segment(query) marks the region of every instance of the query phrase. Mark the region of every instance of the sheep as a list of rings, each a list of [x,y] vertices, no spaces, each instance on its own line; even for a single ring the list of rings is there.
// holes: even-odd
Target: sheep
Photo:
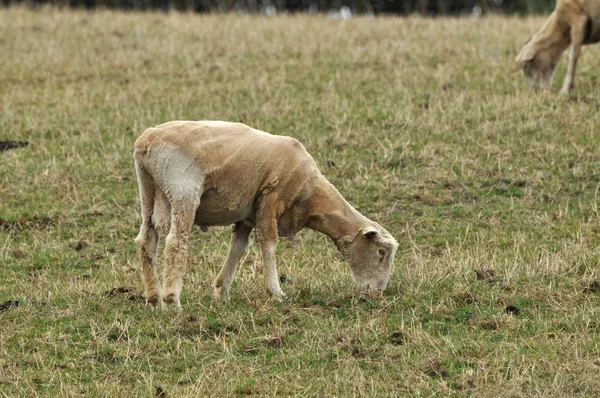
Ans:
[[[383,291],[387,285],[398,244],[389,232],[354,209],[321,173],[314,160],[299,141],[291,137],[272,135],[238,123],[218,121],[172,121],[146,130],[134,143],[134,160],[139,188],[142,222],[136,239],[147,303],[161,308],[173,302],[179,309],[183,275],[187,268],[188,240],[193,224],[198,224],[205,233],[209,226],[233,225],[230,247],[225,262],[213,284],[213,296],[219,300],[228,300],[236,268],[248,244],[250,232],[255,229],[255,238],[261,249],[265,287],[268,293],[279,300],[285,296],[280,287],[276,268],[275,253],[278,237],[292,237],[305,227],[324,233],[332,239],[342,256],[348,261],[356,287],[360,290]],[[165,237],[163,287],[159,287],[157,267],[157,246],[160,237]]]
[[[580,49],[583,44],[590,44],[600,41],[600,0],[558,0],[555,9],[548,19],[540,29],[524,46],[516,58],[519,67],[533,88],[549,89],[554,72],[563,51],[572,43],[567,73],[560,94],[567,94],[574,87],[575,71]]]

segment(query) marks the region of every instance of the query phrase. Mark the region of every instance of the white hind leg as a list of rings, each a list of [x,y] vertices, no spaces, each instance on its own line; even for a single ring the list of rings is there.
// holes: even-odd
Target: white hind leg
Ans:
[[[168,227],[168,233],[165,240],[163,276],[162,300],[166,303],[175,303],[177,307],[181,307],[180,296],[182,285],[182,279],[187,267],[188,247],[188,242],[196,211],[199,205],[204,182],[204,173],[195,159],[189,157],[176,148],[165,144],[153,147],[152,151],[146,152],[143,165],[152,176],[156,186],[153,205],[154,209],[153,219],[161,237]]]
[[[154,227],[158,234],[159,238],[166,237],[169,231],[171,223],[171,207],[169,202],[162,190],[157,187],[155,191],[154,210],[153,209],[152,219]]]
[[[187,267],[188,249],[188,244],[189,236],[194,220],[195,213],[200,201],[198,195],[195,197],[188,197],[175,201],[171,201],[171,225],[169,233],[166,238],[165,245],[163,280],[164,287],[163,292],[163,300],[167,303],[175,303],[178,308],[181,308],[180,295],[182,287],[182,279]]]
[[[153,224],[152,223],[152,213],[154,205],[155,191],[156,186],[150,174],[140,165],[136,161],[135,165],[138,179],[141,207],[142,222],[139,234],[135,240],[138,246],[141,271],[145,292],[146,302],[154,306],[163,305],[160,287],[158,283],[157,266],[157,258],[156,260],[158,236]]]

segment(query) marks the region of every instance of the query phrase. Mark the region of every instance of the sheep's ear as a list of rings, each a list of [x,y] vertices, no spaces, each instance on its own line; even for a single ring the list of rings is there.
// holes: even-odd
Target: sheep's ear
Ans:
[[[536,51],[534,47],[530,45],[526,45],[520,52],[517,57],[515,62],[522,63],[529,62],[533,60],[535,58],[536,52]]]
[[[370,226],[365,228],[364,228],[362,232],[364,236],[371,239],[377,236],[380,233],[374,227]]]

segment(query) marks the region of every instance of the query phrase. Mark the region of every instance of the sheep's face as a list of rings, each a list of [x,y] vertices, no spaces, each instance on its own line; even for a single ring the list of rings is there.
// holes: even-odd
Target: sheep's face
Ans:
[[[349,263],[356,286],[360,290],[369,290],[384,291],[386,287],[391,273],[392,263],[398,247],[398,242],[389,234],[390,233],[378,225],[367,227],[358,232],[354,239],[346,247],[343,253]]]
[[[530,85],[535,89],[549,90],[555,70],[564,49],[563,43],[549,45],[545,42],[537,41],[532,39],[526,43],[517,56],[516,60],[522,73],[527,79]]]

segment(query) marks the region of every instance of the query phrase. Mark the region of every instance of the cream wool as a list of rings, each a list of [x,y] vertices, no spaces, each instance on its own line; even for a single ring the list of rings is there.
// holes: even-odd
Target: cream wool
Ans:
[[[140,192],[142,223],[137,240],[147,301],[155,306],[173,302],[179,307],[183,275],[186,269],[188,248],[187,244],[192,225],[196,223],[204,230],[213,225],[234,225],[228,256],[213,285],[213,293],[216,298],[227,299],[236,268],[245,250],[250,232],[255,229],[256,240],[261,246],[266,291],[277,297],[283,296],[277,275],[275,253],[278,236],[290,237],[305,227],[324,233],[332,239],[350,265],[357,288],[384,290],[389,279],[392,264],[398,245],[395,239],[381,226],[363,216],[350,205],[320,172],[314,160],[299,141],[290,137],[272,135],[238,123],[214,121],[175,121],[147,129],[135,143],[134,157]],[[156,259],[158,237],[166,235],[162,292],[159,286]]]

